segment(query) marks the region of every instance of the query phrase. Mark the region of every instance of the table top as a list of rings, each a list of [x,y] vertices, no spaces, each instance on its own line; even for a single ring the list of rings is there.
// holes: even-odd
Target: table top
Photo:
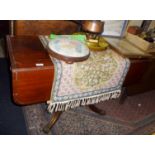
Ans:
[[[124,38],[120,39],[121,38],[115,38],[105,37],[105,40],[114,48],[121,54],[129,58],[146,58],[153,57],[153,55],[146,52],[144,52],[135,46],[133,45],[128,41]]]
[[[18,68],[24,68],[49,67],[53,66],[53,64],[46,49],[43,46],[38,37],[39,36],[7,36],[7,43],[8,51],[11,63],[11,66],[13,69]],[[116,38],[105,38],[110,44],[114,49],[124,56],[125,56],[132,59],[133,58],[139,59],[144,58],[148,58],[153,57],[151,54],[143,52],[139,49],[129,43],[125,40],[123,40]]]
[[[8,53],[10,58],[11,64],[11,68],[13,69],[30,68],[34,68],[39,67],[37,68],[46,67],[52,67],[53,65],[53,64],[46,49],[44,48],[39,39],[37,36],[7,36],[7,43]]]

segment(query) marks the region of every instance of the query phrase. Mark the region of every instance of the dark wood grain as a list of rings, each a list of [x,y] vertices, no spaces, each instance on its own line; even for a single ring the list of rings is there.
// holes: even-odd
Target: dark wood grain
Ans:
[[[130,59],[131,63],[131,65],[124,82],[123,85],[123,87],[126,87],[127,93],[129,95],[134,95],[139,93],[143,93],[147,91],[154,90],[155,88],[155,60],[153,56],[152,58],[134,59]]]
[[[12,78],[13,100],[14,98],[15,103],[22,105],[32,104],[37,103],[44,102],[50,99],[50,95],[52,87],[54,72],[54,67],[47,52],[42,45],[38,37],[33,37],[27,36],[25,37],[21,36],[15,37],[7,36],[7,42],[8,52],[10,59]],[[43,64],[43,66],[37,66],[35,65],[39,63],[39,64]]]
[[[148,58],[144,58],[142,59],[130,59],[131,64],[125,80],[123,86],[127,87],[127,86],[136,84],[142,81],[143,77],[146,73],[148,69],[150,66],[152,59]]]
[[[18,20],[14,21],[14,34],[17,35],[32,35],[32,36],[41,34],[42,35],[48,35],[52,33],[57,34],[71,34],[75,32],[79,31],[79,25],[75,23],[77,22],[72,21],[62,20]]]

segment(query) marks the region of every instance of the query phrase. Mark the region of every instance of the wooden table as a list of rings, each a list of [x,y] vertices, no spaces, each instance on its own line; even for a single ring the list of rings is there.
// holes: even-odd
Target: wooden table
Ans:
[[[22,36],[18,36],[14,37],[10,36],[7,36],[7,45],[8,53],[10,60],[10,67],[12,75],[12,90],[13,98],[16,104],[22,105],[26,105],[31,104],[44,102],[50,99],[50,96],[51,92],[54,73],[54,67],[49,56],[47,52],[42,45],[39,40],[38,37]]]
[[[38,37],[26,36],[7,36],[7,46],[12,76],[12,90],[13,98],[16,104],[22,105],[26,105],[45,102],[50,99],[52,85],[54,74],[54,67],[47,52],[42,45]],[[119,45],[115,44],[115,45],[111,43],[111,47],[124,56],[128,57],[131,61],[131,66],[124,82],[123,86],[126,88],[128,95],[131,95],[136,93],[143,92],[148,90],[155,89],[155,60],[153,56],[149,54],[145,54],[141,53],[141,55],[131,54],[124,54],[126,49],[125,48],[121,50],[118,49]],[[51,119],[50,123],[43,129],[47,132],[60,116],[61,112],[56,112]],[[102,110],[98,109],[94,106],[89,106],[93,111],[98,112],[102,114],[106,114]],[[136,48],[132,48],[133,51]]]

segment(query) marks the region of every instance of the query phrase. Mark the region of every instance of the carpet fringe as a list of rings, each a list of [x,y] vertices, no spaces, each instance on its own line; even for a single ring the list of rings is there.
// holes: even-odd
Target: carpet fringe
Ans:
[[[73,108],[81,106],[94,104],[99,103],[99,102],[108,100],[118,98],[120,96],[121,92],[121,90],[116,90],[110,93],[109,92],[107,93],[102,94],[89,97],[80,99],[67,101],[63,102],[56,102],[54,103],[50,101],[52,100],[47,101],[47,104],[49,104],[48,107],[48,111],[51,113],[59,111],[66,111]]]

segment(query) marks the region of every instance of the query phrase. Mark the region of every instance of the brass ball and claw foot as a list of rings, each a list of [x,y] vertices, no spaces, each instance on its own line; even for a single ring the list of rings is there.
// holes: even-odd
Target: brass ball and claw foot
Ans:
[[[54,112],[51,117],[50,121],[43,127],[43,132],[47,134],[51,131],[51,129],[53,126],[57,121],[62,113],[63,112],[61,112],[57,111],[59,112]]]

